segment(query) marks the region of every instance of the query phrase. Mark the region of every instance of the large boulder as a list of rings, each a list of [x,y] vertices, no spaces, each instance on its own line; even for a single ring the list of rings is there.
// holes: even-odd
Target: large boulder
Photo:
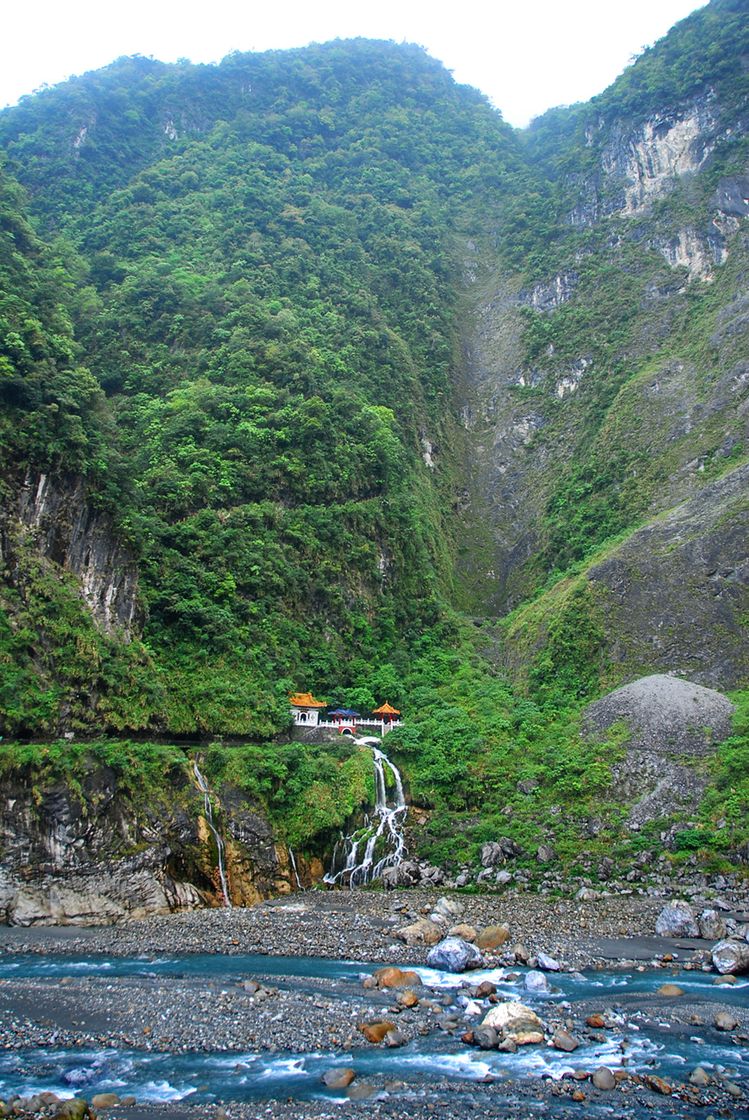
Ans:
[[[550,992],[550,987],[549,982],[546,976],[543,972],[536,970],[531,970],[525,975],[524,986],[527,991],[546,994]]]
[[[704,909],[698,919],[699,935],[703,939],[716,942],[726,937],[727,929],[726,921],[718,910],[712,909]]]
[[[583,714],[582,729],[585,737],[592,739],[604,737],[616,724],[625,726],[626,759],[613,767],[613,789],[619,799],[632,802],[628,822],[637,826],[694,809],[702,796],[707,780],[702,770],[694,766],[694,760],[709,755],[719,743],[731,733],[734,704],[722,693],[673,676],[658,674],[642,678],[614,691],[588,706]]]
[[[495,924],[480,928],[475,942],[481,950],[493,951],[501,947],[507,943],[510,937],[510,932],[507,925]]]
[[[492,1007],[481,1023],[482,1028],[490,1027],[507,1036],[531,1040],[528,1036],[539,1033],[543,1039],[544,1024],[535,1012],[529,1007],[517,1001],[508,1001]]]
[[[420,974],[412,970],[403,970],[396,966],[386,966],[376,970],[372,975],[379,989],[404,988],[421,984]]]
[[[657,936],[675,938],[681,937],[694,938],[699,937],[699,929],[694,913],[691,908],[686,902],[676,901],[667,904],[657,917],[655,929]]]
[[[730,939],[726,939],[714,945],[711,954],[714,967],[722,974],[737,974],[749,971],[749,946],[747,942]]]
[[[395,931],[394,936],[410,947],[421,945],[435,945],[443,936],[443,927],[427,918],[422,918],[410,924]]]
[[[483,959],[476,946],[460,938],[454,937],[447,937],[432,948],[427,956],[427,965],[444,971],[457,972],[462,972],[468,969],[482,967]]]

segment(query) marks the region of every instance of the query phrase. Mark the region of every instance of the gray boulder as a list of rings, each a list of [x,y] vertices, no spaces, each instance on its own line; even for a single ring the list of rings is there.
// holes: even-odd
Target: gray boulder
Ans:
[[[727,930],[726,921],[718,911],[714,909],[707,909],[702,911],[698,920],[699,936],[703,939],[716,942],[726,937]]]
[[[550,986],[547,978],[543,972],[536,970],[531,970],[526,975],[524,981],[524,986],[527,991],[541,993],[545,994],[550,992]]]
[[[686,902],[676,901],[668,903],[660,913],[656,921],[656,935],[663,937],[676,938],[680,937],[695,938],[699,937],[699,928],[694,914],[690,906]]]
[[[447,937],[434,946],[427,955],[427,965],[442,970],[453,972],[462,972],[468,969],[482,967],[483,959],[476,946],[460,938],[454,937]]]
[[[711,954],[714,967],[722,974],[739,974],[749,971],[749,944],[744,941],[725,939],[714,945]]]

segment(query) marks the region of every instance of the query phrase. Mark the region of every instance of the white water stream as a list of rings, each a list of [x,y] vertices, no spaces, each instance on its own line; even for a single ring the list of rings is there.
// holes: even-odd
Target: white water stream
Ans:
[[[371,747],[373,754],[375,785],[374,819],[367,819],[364,826],[341,840],[335,847],[330,869],[323,879],[327,884],[346,883],[352,888],[365,884],[380,877],[385,868],[396,866],[402,861],[405,851],[405,839],[403,829],[407,809],[400,772],[380,748],[381,740],[373,737],[354,737],[357,744]],[[394,787],[393,803],[388,805],[388,791],[386,781],[386,770],[392,776]]]
[[[197,760],[193,760],[193,770],[198,787],[203,794],[204,800],[204,813],[207,824],[214,839],[217,851],[217,864],[224,905],[227,909],[232,907],[228,886],[225,863],[225,848],[223,839],[214,822],[213,810],[210,791],[207,781],[199,768]]]
[[[291,866],[296,881],[297,889],[301,891],[304,889],[299,875],[297,864],[294,852],[292,848],[288,845],[288,853]]]

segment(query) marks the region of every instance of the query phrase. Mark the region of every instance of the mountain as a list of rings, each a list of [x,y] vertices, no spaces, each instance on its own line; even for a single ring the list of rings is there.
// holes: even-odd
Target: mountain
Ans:
[[[521,133],[417,47],[359,40],[260,54],[233,54],[215,67],[129,58],[30,97],[0,115],[0,323],[2,480],[0,626],[2,733],[35,740],[70,734],[254,741],[212,751],[211,778],[258,795],[279,833],[318,851],[367,792],[360,765],[343,746],[314,748],[319,775],[288,741],[288,691],[309,688],[330,701],[366,707],[386,698],[408,713],[405,727],[391,736],[414,798],[429,814],[418,844],[433,860],[455,862],[501,830],[529,850],[550,834],[563,861],[634,849],[620,828],[616,734],[593,747],[579,736],[585,703],[634,678],[670,671],[719,690],[746,688],[749,676],[747,522],[749,111],[749,24],[745,0],[713,0],[644,53],[600,98],[546,114]],[[718,758],[706,794],[674,813],[697,815],[705,848],[735,854],[749,836],[745,813],[731,810],[718,831],[717,791],[734,786],[741,735]],[[543,793],[531,804],[516,785],[537,780]]]

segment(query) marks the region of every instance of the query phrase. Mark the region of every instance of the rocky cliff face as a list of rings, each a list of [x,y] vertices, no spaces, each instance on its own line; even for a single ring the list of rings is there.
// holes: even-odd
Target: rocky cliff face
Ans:
[[[683,673],[700,684],[726,688],[737,687],[749,677],[749,650],[746,639],[746,620],[749,609],[749,559],[745,545],[749,537],[749,466],[743,466],[708,486],[695,497],[643,527],[588,572],[588,578],[603,609],[610,657],[630,672],[643,667]]]
[[[710,90],[637,119],[608,110],[587,128],[578,172],[571,157],[550,191],[568,230],[545,255],[554,268],[545,279],[523,285],[494,250],[468,245],[465,272],[463,421],[467,438],[466,532],[473,543],[464,553],[464,578],[473,611],[503,614],[534,592],[545,571],[563,569],[621,531],[642,526],[588,574],[615,681],[655,669],[684,671],[701,683],[730,688],[746,680],[749,671],[742,631],[748,601],[744,568],[746,469],[726,473],[749,446],[749,398],[747,326],[749,175],[723,173],[729,162],[746,164],[747,106]],[[522,674],[528,645],[507,651],[508,662]],[[568,544],[578,533],[578,544],[559,553],[555,540]]]
[[[82,781],[46,781],[30,771],[5,781],[0,806],[0,920],[13,925],[110,923],[127,918],[188,908],[220,905],[214,850],[201,810],[202,796],[191,784],[187,774],[168,777],[153,803],[138,803],[120,790],[114,773],[104,766],[91,766]],[[268,821],[233,790],[221,791],[231,897],[234,903],[242,906],[293,889],[287,849],[276,844]]]
[[[18,491],[17,506],[17,527],[28,544],[37,549],[40,555],[77,576],[82,597],[100,628],[108,635],[128,636],[139,628],[142,621],[142,608],[138,598],[138,574],[135,559],[115,536],[110,517],[92,507],[82,479],[51,477],[46,474],[28,473]]]

